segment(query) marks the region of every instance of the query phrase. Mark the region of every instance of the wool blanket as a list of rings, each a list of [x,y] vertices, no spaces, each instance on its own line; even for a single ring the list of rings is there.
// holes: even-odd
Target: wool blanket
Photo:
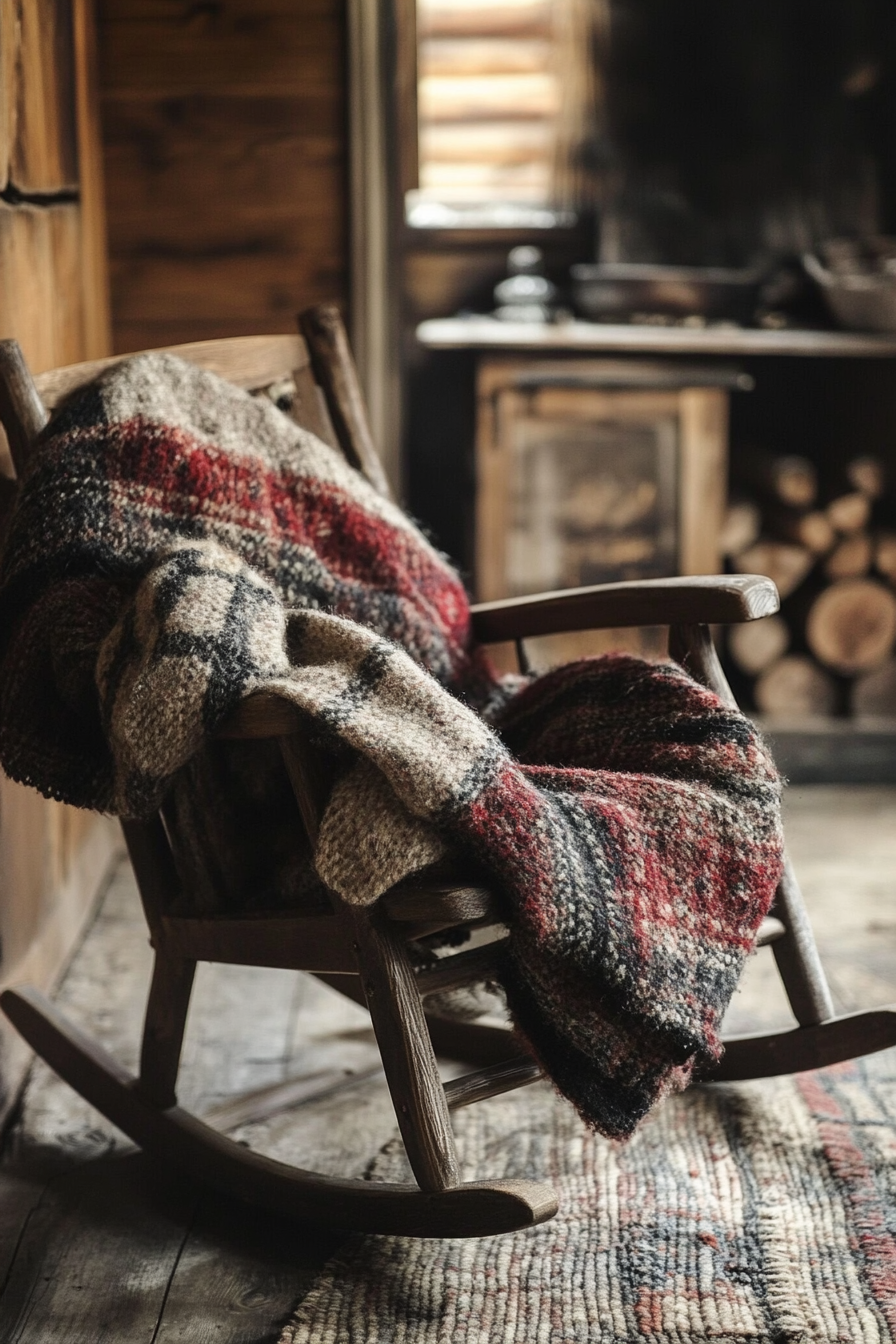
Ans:
[[[779,879],[782,860],[779,779],[755,727],[675,666],[620,655],[580,661],[523,684],[501,682],[471,638],[468,601],[458,576],[397,507],[384,499],[336,453],[273,406],[171,356],[155,354],[119,363],[62,407],[45,431],[20,492],[0,571],[0,759],[8,774],[54,798],[127,816],[147,816],[185,779],[209,737],[242,698],[263,689],[293,702],[340,762],[313,862],[322,882],[348,902],[371,902],[396,881],[454,854],[486,871],[502,902],[511,944],[502,979],[515,1024],[562,1093],[604,1134],[625,1138],[659,1096],[720,1056],[719,1023]]]

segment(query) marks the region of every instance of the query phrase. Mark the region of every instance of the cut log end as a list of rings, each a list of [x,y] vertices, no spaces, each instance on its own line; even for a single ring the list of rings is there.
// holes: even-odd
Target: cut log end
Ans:
[[[736,556],[754,544],[759,536],[761,528],[761,517],[758,505],[750,500],[732,500],[727,509],[720,534],[719,545],[720,553],[726,557]]]
[[[896,719],[896,658],[890,658],[879,668],[856,679],[852,687],[851,708],[855,715]]]
[[[831,548],[837,538],[834,529],[825,512],[821,510],[803,511],[781,505],[771,505],[764,512],[764,521],[767,531],[775,537],[804,547],[814,554],[823,554]]]
[[[824,569],[827,576],[833,580],[862,577],[867,574],[871,567],[873,556],[873,547],[871,539],[866,532],[858,532],[852,535],[842,538],[824,562]]]
[[[812,506],[818,494],[818,482],[816,468],[808,458],[798,455],[776,456],[772,453],[755,445],[735,456],[732,465],[736,477],[751,496],[755,491],[766,500],[774,500],[798,509],[805,509]]]
[[[846,469],[846,477],[852,488],[864,494],[872,500],[880,498],[884,493],[886,486],[886,471],[882,462],[877,457],[863,456],[848,462]]]
[[[874,562],[876,570],[892,583],[896,586],[896,533],[881,533],[876,540],[874,550]]]
[[[730,627],[728,639],[730,655],[739,669],[749,676],[756,676],[780,659],[787,649],[790,639],[788,628],[784,620],[777,614],[759,620]]]
[[[811,511],[801,516],[795,528],[795,538],[808,549],[815,554],[824,554],[831,546],[835,539],[833,528],[826,514],[821,511]]]
[[[764,574],[774,582],[782,600],[791,594],[805,578],[813,566],[814,560],[812,553],[802,546],[763,539],[737,556],[735,561],[740,572]]]
[[[806,641],[811,651],[822,664],[844,674],[852,674],[873,669],[887,658],[896,639],[896,596],[881,584],[869,579],[848,579],[836,582],[822,592],[811,605],[806,621]]]
[[[788,455],[775,459],[771,472],[771,482],[775,495],[783,502],[798,508],[804,508],[810,506],[816,498],[818,486],[816,469],[808,459],[795,455]]]
[[[755,685],[754,694],[757,706],[762,713],[772,717],[797,719],[830,715],[835,709],[837,698],[837,688],[833,678],[808,657],[803,655],[786,655],[761,674]]]
[[[828,504],[826,511],[829,522],[836,531],[843,534],[848,534],[861,531],[867,526],[870,518],[871,505],[868,496],[857,491],[837,497]]]

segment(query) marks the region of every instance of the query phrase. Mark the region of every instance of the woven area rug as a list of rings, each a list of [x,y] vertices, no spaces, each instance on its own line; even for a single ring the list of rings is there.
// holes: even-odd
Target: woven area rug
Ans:
[[[494,1344],[595,1344],[766,1341],[789,1344],[835,1341],[864,1344],[896,1340],[896,1051],[819,1073],[749,1084],[693,1090],[663,1103],[625,1146],[588,1134],[570,1109],[542,1085],[474,1106],[455,1117],[460,1151],[467,1176],[490,1174],[549,1178],[559,1190],[562,1210],[555,1220],[529,1232],[470,1241],[353,1237],[325,1269],[281,1338],[281,1344]],[[374,1178],[407,1179],[402,1155],[395,1146],[382,1153]]]

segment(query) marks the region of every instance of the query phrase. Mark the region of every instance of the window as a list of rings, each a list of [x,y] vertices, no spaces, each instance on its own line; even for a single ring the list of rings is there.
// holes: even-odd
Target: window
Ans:
[[[407,222],[417,227],[551,227],[574,221],[580,148],[585,137],[590,103],[590,11],[594,0],[417,0],[418,64],[417,105],[419,185],[407,195]]]

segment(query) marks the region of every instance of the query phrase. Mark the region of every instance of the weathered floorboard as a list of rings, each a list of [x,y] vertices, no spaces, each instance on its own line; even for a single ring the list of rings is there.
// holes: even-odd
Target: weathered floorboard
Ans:
[[[160,1172],[137,1153],[80,1165],[51,1181],[25,1223],[0,1301],[0,1338],[12,1344],[96,1344],[99,1339],[151,1342],[163,1311],[167,1288],[194,1217],[198,1196],[196,1186],[171,1172]]]
[[[320,1262],[335,1250],[343,1238],[341,1233],[298,1225],[248,1208],[240,1210],[235,1221],[233,1203],[208,1195],[203,1201],[177,1264],[154,1344],[273,1344],[297,1301],[311,1285]]]

